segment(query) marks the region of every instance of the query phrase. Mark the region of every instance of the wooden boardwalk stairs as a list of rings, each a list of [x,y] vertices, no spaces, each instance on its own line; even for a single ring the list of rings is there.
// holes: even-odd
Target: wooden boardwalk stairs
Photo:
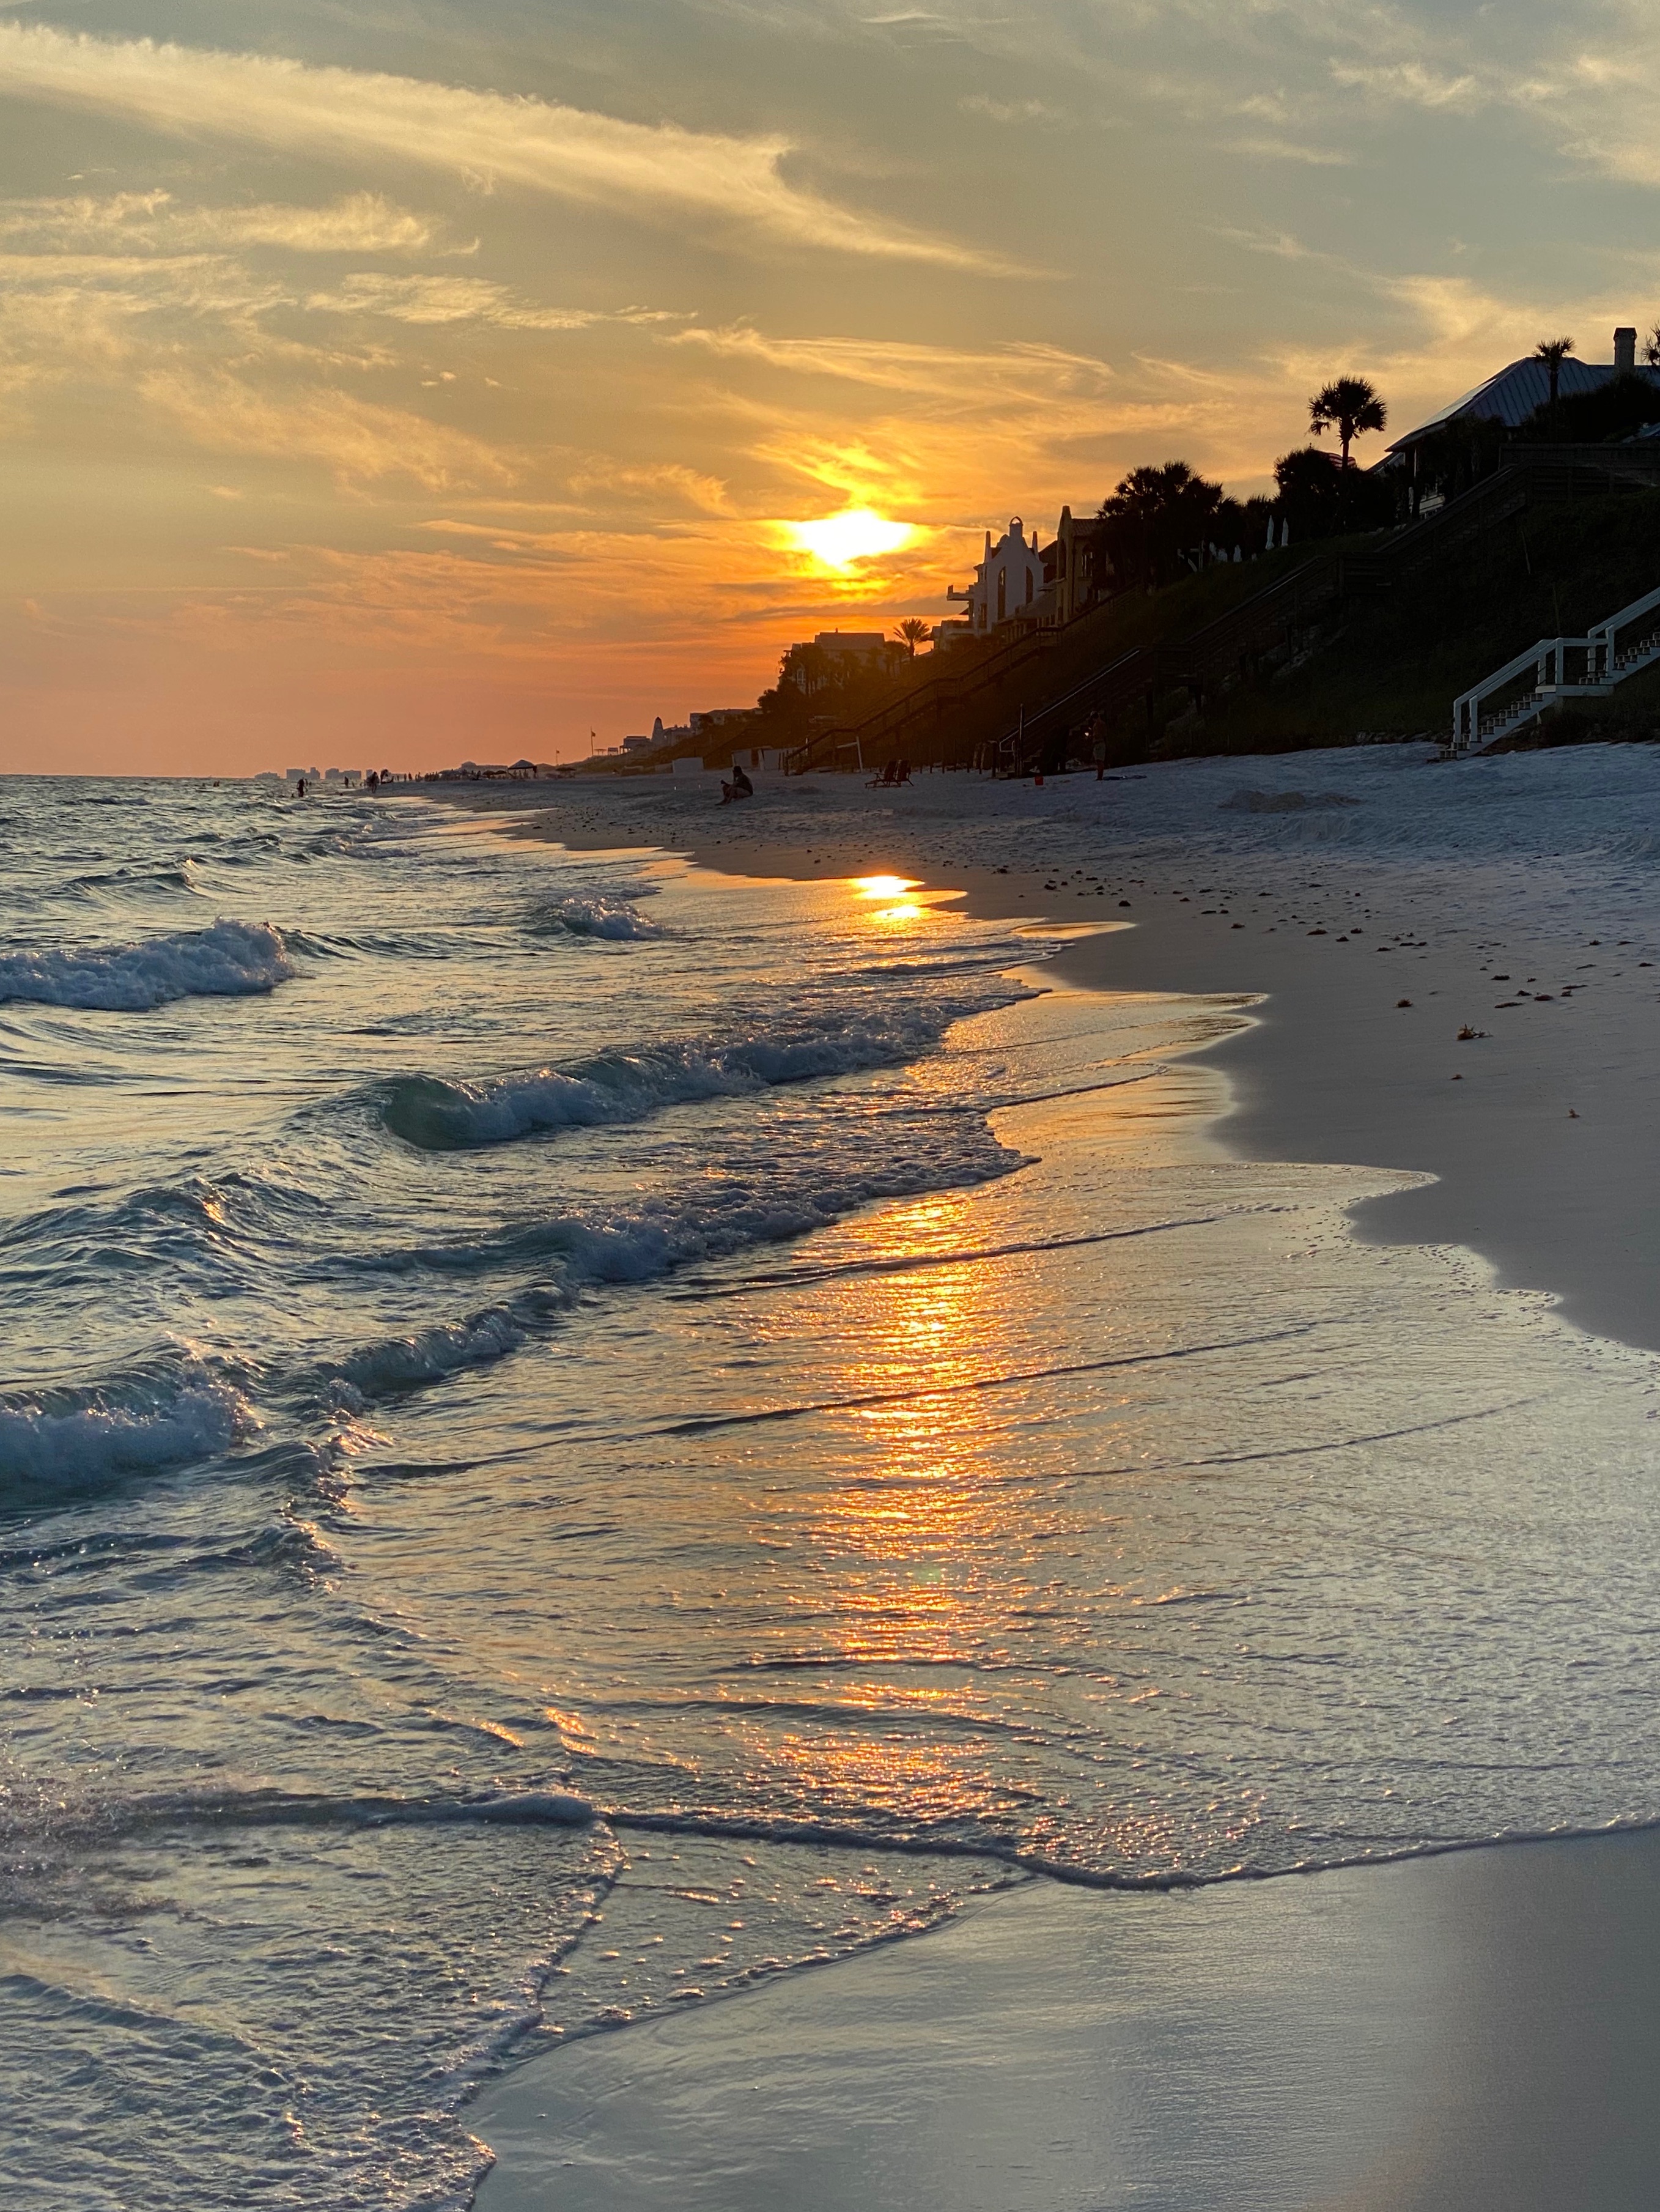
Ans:
[[[1533,724],[1551,710],[1572,701],[1608,696],[1618,684],[1660,660],[1660,590],[1657,588],[1592,628],[1585,636],[1543,638],[1458,698],[1453,708],[1452,750],[1463,755],[1493,744]]]

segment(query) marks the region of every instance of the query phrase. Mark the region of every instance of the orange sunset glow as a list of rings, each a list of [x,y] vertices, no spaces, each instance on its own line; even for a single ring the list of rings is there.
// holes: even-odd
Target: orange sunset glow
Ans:
[[[567,759],[696,711],[752,706],[789,647],[832,628],[927,638],[1011,514],[1047,537],[1064,505],[1087,516],[1127,468],[1180,455],[1241,496],[1263,489],[1336,358],[1378,380],[1403,424],[1533,344],[1542,249],[1502,191],[1479,252],[1450,236],[1469,161],[1538,173],[1570,147],[1600,251],[1618,259],[1650,166],[1638,77],[1591,41],[1556,68],[1557,12],[1512,41],[1515,79],[1483,76],[1456,23],[1395,24],[1376,69],[1356,63],[1348,16],[1036,5],[1005,20],[827,9],[708,12],[645,0],[634,10],[319,21],[281,4],[254,28],[161,1],[136,11],[33,10],[0,23],[0,419],[8,489],[0,544],[0,767],[243,773],[315,755],[433,767],[464,757]],[[1601,328],[1627,311],[1625,277],[1578,255],[1555,321]],[[1440,88],[1466,106],[1459,134],[1415,137]],[[1375,220],[1379,173],[1404,161],[1422,186]]]

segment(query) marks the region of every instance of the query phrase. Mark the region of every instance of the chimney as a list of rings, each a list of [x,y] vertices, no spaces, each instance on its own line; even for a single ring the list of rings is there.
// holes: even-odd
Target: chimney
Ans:
[[[1634,327],[1621,326],[1614,331],[1615,368],[1617,374],[1633,374],[1635,368],[1637,332]]]

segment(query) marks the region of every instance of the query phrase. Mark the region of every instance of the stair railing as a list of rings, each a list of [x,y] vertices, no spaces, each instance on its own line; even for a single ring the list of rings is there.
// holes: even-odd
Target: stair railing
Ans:
[[[1633,662],[1639,659],[1646,660],[1660,645],[1660,623],[1651,623],[1636,644],[1620,645],[1619,635],[1660,609],[1660,588],[1655,589],[1590,629],[1589,641],[1592,652],[1592,681],[1609,684],[1627,672]]]
[[[1552,639],[1539,641],[1458,697],[1454,702],[1452,745],[1454,752],[1466,752],[1506,716],[1482,716],[1483,702],[1515,685],[1524,677],[1532,678],[1532,688],[1522,696],[1530,708],[1547,686],[1548,667],[1566,641]],[[1513,702],[1512,712],[1522,702]]]

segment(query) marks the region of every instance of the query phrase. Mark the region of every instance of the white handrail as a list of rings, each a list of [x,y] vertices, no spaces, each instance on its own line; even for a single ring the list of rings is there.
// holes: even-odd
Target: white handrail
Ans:
[[[1657,588],[1606,620],[1593,626],[1590,634],[1591,638],[1612,637],[1614,634],[1643,614],[1660,607],[1660,588]]]
[[[1463,752],[1487,733],[1503,733],[1542,711],[1545,704],[1567,695],[1599,696],[1638,671],[1634,665],[1621,665],[1617,634],[1645,615],[1660,609],[1660,588],[1655,589],[1592,628],[1586,636],[1543,638],[1454,701],[1452,750]],[[1535,677],[1534,689],[1512,702],[1510,709],[1483,720],[1481,703],[1532,668]],[[1660,624],[1628,659],[1633,664],[1640,657],[1644,665],[1660,653]],[[1587,659],[1583,677],[1572,684],[1566,678],[1566,655],[1571,650],[1584,650]]]
[[[1530,701],[1546,687],[1546,662],[1554,654],[1556,658],[1558,679],[1560,676],[1562,650],[1565,647],[1585,645],[1587,640],[1557,638],[1541,640],[1455,701],[1453,743],[1454,750],[1463,750],[1481,735],[1481,702],[1530,670],[1536,677],[1536,691],[1528,695]],[[1465,729],[1468,709],[1468,736]]]

